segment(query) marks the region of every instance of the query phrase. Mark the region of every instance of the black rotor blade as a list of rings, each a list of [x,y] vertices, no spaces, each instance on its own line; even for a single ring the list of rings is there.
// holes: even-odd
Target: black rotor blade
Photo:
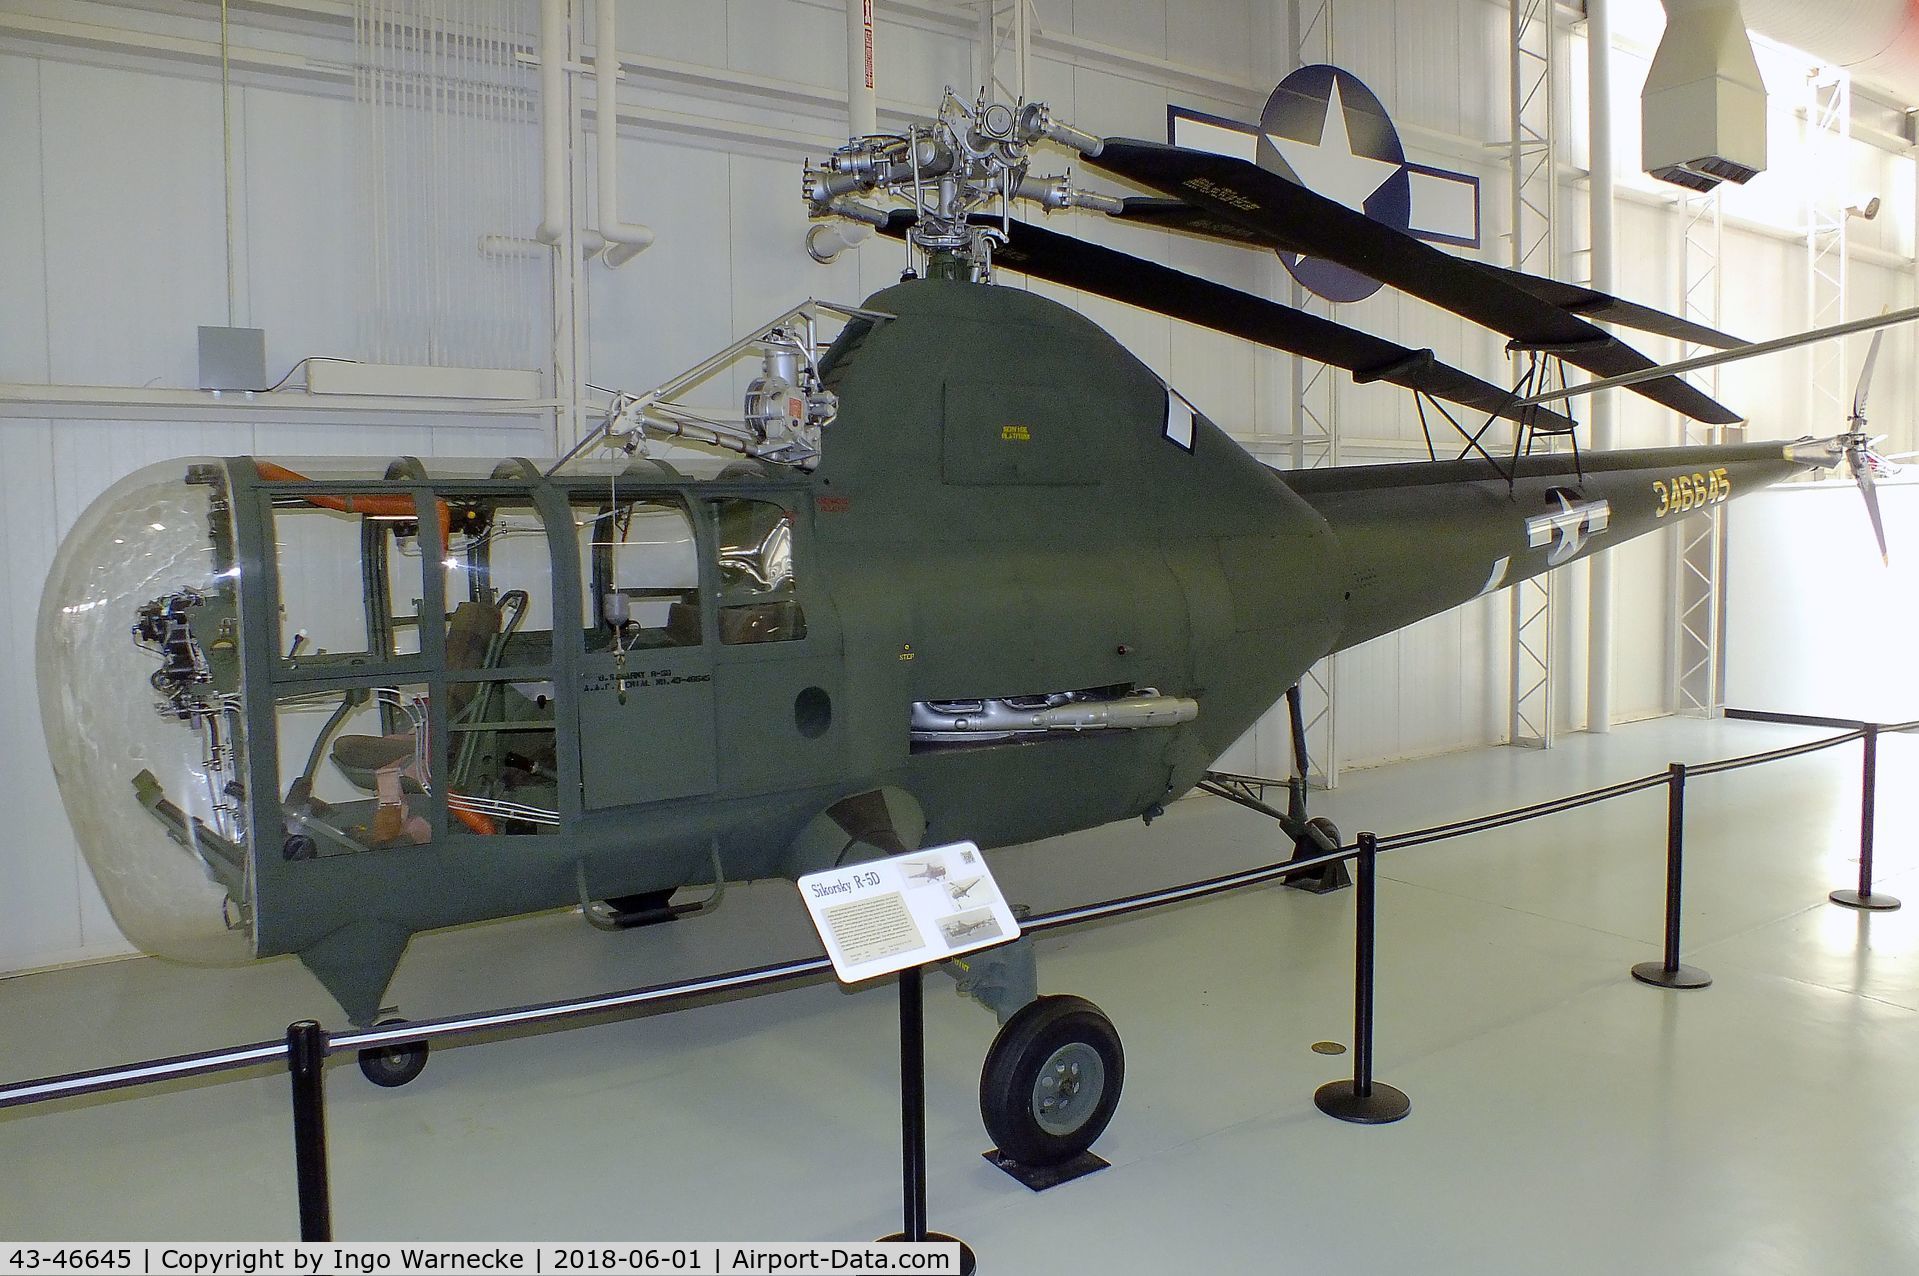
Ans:
[[[1115,220],[1181,232],[1205,238],[1281,252],[1302,252],[1298,246],[1267,230],[1251,228],[1179,199],[1135,196],[1124,198],[1122,212],[1107,215]]]
[[[1611,335],[1475,263],[1445,253],[1265,169],[1239,159],[1143,141],[1107,138],[1099,155],[1087,161],[1105,171],[1208,210],[1223,219],[1265,233],[1305,254],[1342,264],[1509,336],[1517,346],[1549,353],[1603,377],[1644,370],[1657,365]],[[1679,378],[1667,376],[1633,385],[1633,391],[1702,422],[1728,424],[1742,419]]]
[[[1497,275],[1517,287],[1569,313],[1691,343],[1718,348],[1732,348],[1746,343],[1741,339],[1696,322],[1582,286],[1540,277],[1488,263],[1454,258],[1462,264]],[[1177,199],[1150,197],[1129,197],[1120,213],[1110,214],[1115,220],[1176,231],[1214,240],[1285,253],[1308,253],[1307,249],[1278,235],[1254,230]]]
[[[1467,266],[1505,278],[1508,282],[1570,313],[1697,345],[1729,350],[1748,343],[1744,340],[1696,322],[1576,284],[1545,278],[1488,263],[1454,258]]]
[[[1414,350],[1350,327],[1110,248],[1063,235],[1030,223],[1012,223],[1009,241],[994,251],[994,267],[1010,269],[1345,369],[1359,382],[1384,381],[1441,399],[1550,430],[1574,428],[1571,418],[1542,408],[1516,409],[1514,393],[1435,360],[1431,350]],[[898,239],[915,220],[912,212],[894,212],[883,232]],[[998,226],[997,218],[981,223]]]

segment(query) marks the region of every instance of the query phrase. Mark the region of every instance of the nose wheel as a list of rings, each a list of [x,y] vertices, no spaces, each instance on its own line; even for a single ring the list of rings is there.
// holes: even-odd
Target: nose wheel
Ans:
[[[982,1072],[980,1099],[983,1120],[1001,1155],[1028,1167],[1060,1165],[1084,1153],[1106,1128],[1118,1106],[1124,1075],[1124,1057],[1118,1033],[1106,1015],[1091,1002],[1075,996],[1049,996],[1030,1003],[1005,1023],[988,1053]]]
[[[395,1088],[405,1085],[418,1077],[426,1065],[429,1049],[428,1044],[423,1041],[362,1049],[358,1054],[359,1068],[369,1081],[384,1088]],[[405,1023],[400,1019],[385,1019],[374,1026],[383,1027]]]

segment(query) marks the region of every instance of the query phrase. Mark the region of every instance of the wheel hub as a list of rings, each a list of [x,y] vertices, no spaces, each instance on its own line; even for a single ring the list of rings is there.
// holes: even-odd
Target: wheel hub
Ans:
[[[1031,1106],[1034,1119],[1050,1135],[1067,1135],[1078,1129],[1098,1106],[1104,1089],[1105,1066],[1097,1050],[1081,1041],[1062,1046],[1049,1057],[1040,1070],[1033,1089]]]

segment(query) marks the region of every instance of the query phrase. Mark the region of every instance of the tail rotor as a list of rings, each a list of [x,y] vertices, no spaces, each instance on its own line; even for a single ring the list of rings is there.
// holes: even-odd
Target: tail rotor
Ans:
[[[1889,554],[1875,480],[1876,475],[1891,475],[1899,471],[1891,459],[1873,452],[1873,446],[1883,440],[1884,436],[1872,437],[1867,434],[1866,404],[1871,379],[1884,333],[1884,329],[1875,332],[1864,362],[1856,389],[1847,431],[1837,441],[1862,496],[1883,563],[1889,565]]]

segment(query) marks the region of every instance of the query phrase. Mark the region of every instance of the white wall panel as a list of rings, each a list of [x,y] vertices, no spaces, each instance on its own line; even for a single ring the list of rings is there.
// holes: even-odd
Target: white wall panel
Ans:
[[[62,524],[53,489],[44,479],[51,469],[52,436],[49,422],[5,418],[0,421],[0,466],[12,479],[6,500],[0,503],[0,583],[17,605],[8,608],[0,637],[11,657],[0,666],[0,731],[7,742],[7,772],[12,793],[5,833],[0,836],[0,932],[0,971],[83,956],[82,901],[92,894],[91,880],[82,870],[76,845],[53,786],[51,767],[43,744],[33,657],[39,592]]]
[[[1072,33],[1087,40],[1162,57],[1166,56],[1168,47],[1169,0],[1072,0]],[[1195,3],[1173,6],[1182,11],[1180,21],[1201,21],[1210,5]]]
[[[23,58],[0,56],[0,175],[0,284],[0,380],[40,381],[47,377],[50,357],[46,319],[44,192],[42,170],[43,135],[40,123],[39,62]]]
[[[757,318],[734,313],[730,161],[714,150],[624,138],[620,142],[622,208],[654,229],[659,238],[656,248],[640,254],[617,271],[589,265],[589,330],[591,341],[587,380],[611,388],[638,391],[654,386],[734,340],[735,329]]]
[[[275,380],[298,360],[310,355],[352,356],[359,347],[356,336],[367,277],[358,267],[370,249],[362,220],[353,215],[356,153],[365,140],[352,101],[251,88],[240,91],[236,145],[243,150],[248,174],[244,202],[248,323],[266,330],[268,375]],[[224,323],[224,315],[201,322]]]
[[[710,66],[727,66],[729,16],[733,5],[713,0],[623,0],[619,15],[620,42],[629,49],[644,47],[651,56]]]
[[[727,18],[727,67],[770,77],[845,88],[847,61],[844,10],[835,13],[801,0],[724,0]],[[641,29],[622,28],[622,44],[646,43]]]
[[[220,101],[217,84],[48,61],[41,62],[46,205],[47,318],[53,381],[70,384],[194,386],[197,382],[197,325],[227,323]]]
[[[1175,0],[1167,5],[1164,51],[1171,62],[1206,69],[1230,80],[1249,81],[1253,75],[1252,11],[1256,0]]]

